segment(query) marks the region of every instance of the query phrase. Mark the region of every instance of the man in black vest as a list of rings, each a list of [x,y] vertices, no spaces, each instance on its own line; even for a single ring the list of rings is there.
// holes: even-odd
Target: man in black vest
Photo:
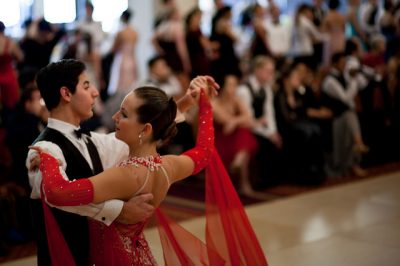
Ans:
[[[128,154],[128,148],[121,142],[116,140],[114,136],[97,134],[92,132],[90,136],[81,134],[79,130],[81,121],[90,118],[93,114],[92,109],[96,98],[99,94],[96,88],[91,85],[86,74],[84,63],[74,60],[63,60],[56,63],[50,64],[39,72],[36,81],[50,114],[47,126],[35,141],[35,145],[43,148],[60,160],[63,171],[71,180],[89,176],[100,172],[105,168],[113,166]],[[147,203],[153,196],[148,194],[137,197],[126,203],[119,200],[112,200],[100,204],[75,207],[57,208],[51,208],[54,216],[58,223],[77,265],[88,265],[89,259],[89,238],[87,216],[109,225],[115,220],[130,224],[135,223],[152,214],[154,208]],[[40,192],[41,176],[40,172],[31,169],[31,160],[34,154],[31,150],[27,159],[27,166],[29,170],[30,184],[32,188],[31,196],[32,200],[32,212],[37,234],[38,256],[38,265],[51,265],[44,223],[43,211],[40,200]]]
[[[252,130],[258,140],[259,146],[259,151],[256,157],[259,178],[261,179],[261,186],[270,185],[276,182],[279,171],[280,158],[280,151],[282,147],[282,140],[276,125],[274,103],[274,94],[272,88],[275,70],[275,63],[272,58],[264,56],[258,56],[253,59],[252,66],[252,71],[248,78],[238,89],[238,96],[249,108],[256,123]]]
[[[332,66],[329,73],[324,79],[322,83],[322,90],[328,96],[334,115],[332,126],[332,153],[328,161],[328,174],[331,176],[342,176],[351,171],[356,175],[363,176],[367,174],[366,170],[362,169],[360,165],[361,159],[361,155],[367,151],[368,147],[366,147],[362,140],[361,128],[357,112],[355,99],[359,91],[360,86],[358,76],[360,69],[353,69],[349,70],[347,79],[345,76],[346,56],[343,52],[337,52],[332,57]]]

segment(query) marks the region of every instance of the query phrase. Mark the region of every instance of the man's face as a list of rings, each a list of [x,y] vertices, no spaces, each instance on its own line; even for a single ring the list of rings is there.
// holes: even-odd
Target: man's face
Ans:
[[[170,67],[168,65],[165,60],[158,60],[153,66],[151,70],[152,74],[157,78],[157,80],[161,82],[165,82],[170,77],[171,73]]]
[[[99,95],[98,91],[90,82],[85,71],[79,77],[79,81],[76,87],[76,91],[71,98],[71,104],[72,112],[81,120],[87,119],[93,116],[93,110],[95,99]]]
[[[272,81],[274,77],[274,71],[275,73],[274,64],[271,62],[267,62],[262,66],[260,67],[255,70],[255,74],[257,78],[260,83],[268,83]]]
[[[43,107],[41,99],[41,95],[39,90],[34,90],[32,93],[30,101],[29,99],[25,104],[25,109],[27,112],[32,114],[36,116],[40,116],[41,111]]]
[[[345,57],[341,57],[339,61],[336,63],[336,67],[340,72],[344,72],[346,64],[346,59]]]

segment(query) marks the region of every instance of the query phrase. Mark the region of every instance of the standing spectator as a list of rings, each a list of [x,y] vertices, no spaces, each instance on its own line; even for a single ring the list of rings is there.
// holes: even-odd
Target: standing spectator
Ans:
[[[83,32],[83,33],[87,33],[91,36],[92,40],[92,51],[98,54],[101,54],[101,50],[102,42],[104,41],[105,35],[104,31],[103,31],[101,22],[95,21],[94,22],[93,15],[94,8],[90,1],[86,1],[85,4],[85,16],[82,20],[78,22],[76,28]]]
[[[360,4],[360,0],[350,0],[348,1],[347,14],[348,34],[348,38],[352,38],[353,37],[359,38],[361,42],[365,43],[366,41],[366,37],[365,33],[362,28],[360,22],[360,16],[359,12]]]
[[[216,14],[213,19],[212,31],[210,39],[218,44],[217,57],[212,63],[212,73],[215,78],[221,80],[226,74],[232,74],[241,77],[241,72],[239,66],[239,60],[236,54],[234,47],[238,39],[234,32],[233,33],[231,18],[232,20],[232,16],[231,7],[225,6],[218,10]]]
[[[0,20],[0,86],[0,101],[4,108],[11,109],[13,108],[19,99],[19,86],[17,76],[13,64],[14,60],[19,62],[23,60],[23,55],[18,45],[5,35],[5,25]]]
[[[291,33],[290,25],[285,24],[281,22],[280,17],[281,13],[279,7],[276,5],[272,5],[270,9],[271,20],[266,23],[266,29],[268,37],[267,39],[270,50],[273,56],[277,62],[277,69],[286,60],[286,56],[289,54],[290,46],[290,31]]]
[[[37,24],[37,31],[32,34],[29,34],[20,44],[22,50],[24,54],[24,67],[33,67],[39,69],[45,66],[49,63],[50,59],[53,49],[62,37],[64,36],[65,32],[62,28],[58,29],[52,25],[44,19],[41,19],[37,22],[34,23]],[[31,25],[34,27],[36,25]]]
[[[372,35],[378,33],[379,31],[378,23],[379,13],[379,9],[378,0],[366,0],[360,7],[360,22],[362,30],[366,33],[367,40],[366,38],[367,43]]]
[[[326,14],[326,12],[323,0],[313,0],[312,8],[313,16],[313,21],[314,25],[318,28],[320,27],[324,18]]]
[[[156,28],[152,40],[152,42],[158,54],[163,55],[168,64],[172,70],[178,77],[183,87],[187,87],[189,79],[188,77],[191,72],[191,66],[186,44],[185,39],[185,32],[182,24],[181,17],[177,8],[173,8],[168,14],[167,18]]]
[[[258,55],[271,55],[271,53],[268,41],[269,37],[266,30],[265,23],[265,10],[260,4],[255,4],[252,8],[252,24],[254,32],[252,40],[250,46],[250,57],[253,58]]]
[[[335,53],[340,52],[344,52],[345,48],[345,30],[346,20],[345,16],[340,13],[337,9],[339,8],[340,4],[339,0],[330,0],[328,6],[329,4],[329,10],[323,20],[321,25],[322,31],[326,33],[329,39],[329,43],[328,47],[329,47],[327,54],[325,56],[330,60],[331,56]]]
[[[388,40],[394,37],[396,33],[396,21],[394,11],[395,13],[395,8],[392,0],[385,0],[383,6],[384,10],[382,16],[381,15],[378,22],[380,30],[380,31],[385,37]]]
[[[138,36],[137,32],[130,24],[132,14],[130,10],[125,10],[121,15],[120,19],[122,24],[122,28],[116,35],[112,49],[114,56],[110,75],[110,82],[108,88],[108,95],[111,96],[118,90],[125,91],[126,94],[132,89],[133,89],[137,82],[137,69],[135,56],[135,52]]]
[[[312,22],[313,17],[311,8],[308,4],[303,4],[298,7],[295,15],[293,28],[292,29],[292,50],[295,62],[302,62],[308,65],[311,69],[316,69],[320,62],[318,58],[314,54],[314,50],[313,46],[314,42],[322,41],[323,39],[322,35],[314,25]]]
[[[192,68],[191,75],[191,79],[198,75],[206,75],[210,74],[210,59],[212,56],[213,45],[210,41],[202,32],[200,26],[201,21],[202,17],[202,11],[197,7],[190,11],[185,20],[186,26],[186,43],[188,50],[191,64]]]

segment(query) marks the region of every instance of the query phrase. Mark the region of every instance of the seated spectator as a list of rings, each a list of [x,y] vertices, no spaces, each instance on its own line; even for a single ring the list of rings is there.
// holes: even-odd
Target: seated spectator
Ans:
[[[299,77],[301,81],[301,86],[297,89],[297,93],[302,95],[303,104],[306,112],[306,116],[320,127],[323,141],[323,146],[324,152],[331,152],[331,130],[332,132],[331,125],[333,116],[333,112],[331,108],[331,105],[327,96],[321,89],[320,83],[317,78],[315,73],[303,63],[295,64],[295,69],[297,70]]]
[[[332,66],[330,72],[326,77],[323,82],[322,88],[326,94],[336,101],[336,105],[334,109],[333,132],[333,148],[331,165],[332,175],[342,175],[346,174],[350,171],[359,176],[365,176],[367,172],[360,167],[361,155],[370,149],[364,144],[362,137],[361,130],[357,114],[355,108],[355,103],[354,99],[358,92],[358,84],[354,72],[350,77],[351,79],[347,81],[344,76],[346,58],[344,53],[335,53],[332,58]]]
[[[143,86],[154,86],[159,88],[163,90],[167,95],[176,99],[183,95],[184,91],[177,77],[172,70],[163,56],[158,55],[151,58],[148,62],[149,77],[143,82]],[[168,148],[168,152],[172,153],[177,154],[186,149],[191,148],[194,144],[193,129],[194,123],[194,118],[188,116],[195,115],[191,113],[185,116],[186,121],[177,124],[178,131],[177,135],[170,144]]]
[[[278,129],[282,136],[283,142],[284,160],[286,164],[291,166],[286,168],[286,173],[289,178],[296,182],[306,184],[316,184],[320,182],[324,179],[324,173],[323,169],[324,163],[322,145],[322,136],[320,127],[307,116],[308,106],[305,105],[305,89],[301,85],[301,81],[299,73],[293,64],[282,71],[281,77],[278,81],[278,90],[275,99],[275,107]]]
[[[182,88],[180,83],[177,78],[173,73],[171,69],[163,56],[155,56],[148,61],[148,66],[149,74],[148,79],[143,84],[149,86],[154,86],[158,87],[164,91],[169,97],[179,98],[184,92]]]
[[[236,94],[238,86],[238,78],[233,75],[227,75],[220,84],[221,88],[218,96],[212,102],[214,114],[215,132],[215,144],[218,151],[227,170],[234,174],[238,174],[239,178],[239,191],[249,196],[255,195],[251,184],[249,170],[250,160],[254,158],[257,147],[257,140],[250,130],[254,124],[250,111],[247,106],[242,103],[240,99]]]
[[[253,118],[256,122],[252,130],[257,139],[259,147],[256,157],[256,165],[255,170],[259,171],[256,175],[260,178],[260,186],[267,186],[275,184],[282,181],[281,178],[282,172],[281,157],[282,139],[277,129],[274,106],[274,94],[272,88],[275,72],[275,63],[273,59],[265,56],[258,56],[252,60],[251,72],[249,76],[238,88],[237,94],[250,111]]]

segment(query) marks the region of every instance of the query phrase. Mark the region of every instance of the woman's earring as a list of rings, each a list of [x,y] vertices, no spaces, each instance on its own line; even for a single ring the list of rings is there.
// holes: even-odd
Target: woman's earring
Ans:
[[[142,145],[143,140],[142,139],[142,134],[144,133],[140,133],[138,137],[139,137],[139,145]]]

